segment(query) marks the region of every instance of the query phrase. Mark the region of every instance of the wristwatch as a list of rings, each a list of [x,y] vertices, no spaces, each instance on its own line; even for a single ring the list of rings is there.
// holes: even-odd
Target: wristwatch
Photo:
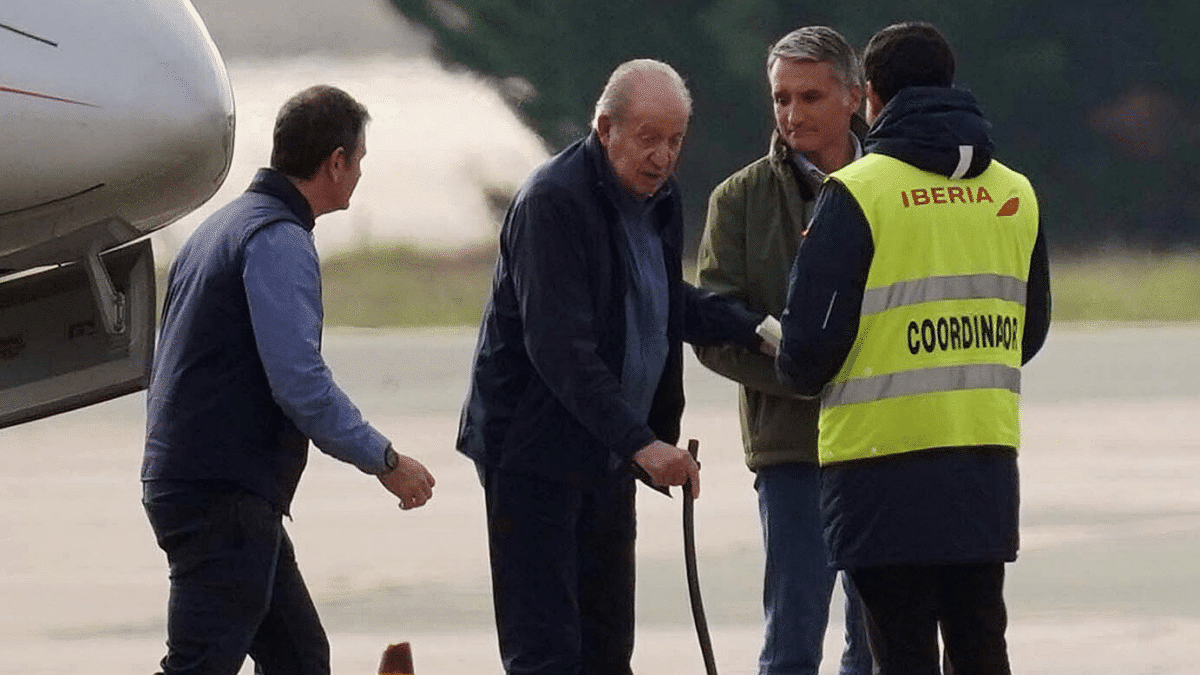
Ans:
[[[399,460],[399,456],[390,443],[385,449],[384,454],[385,473],[391,472],[393,470],[398,466]]]

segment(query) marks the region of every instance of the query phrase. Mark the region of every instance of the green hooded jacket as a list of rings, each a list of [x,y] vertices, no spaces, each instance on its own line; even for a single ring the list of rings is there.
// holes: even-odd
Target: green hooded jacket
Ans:
[[[804,232],[812,216],[820,186],[816,179],[796,169],[792,151],[775,131],[768,154],[731,175],[714,189],[709,200],[706,224],[698,255],[698,286],[742,301],[751,311],[766,312],[778,318],[785,307],[790,271]],[[799,398],[791,389],[776,379],[774,359],[740,346],[695,347],[699,360],[708,368],[739,383],[739,409],[746,464],[752,471],[764,466],[800,462],[817,464],[817,427],[819,400]],[[850,128],[860,140],[866,133],[866,123],[855,114]]]

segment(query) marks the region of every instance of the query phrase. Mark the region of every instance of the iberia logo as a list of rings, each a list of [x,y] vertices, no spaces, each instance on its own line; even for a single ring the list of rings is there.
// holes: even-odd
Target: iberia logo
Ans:
[[[1019,208],[1020,201],[1018,197],[1013,197],[1006,201],[997,213],[997,216],[1011,216],[1016,214]]]

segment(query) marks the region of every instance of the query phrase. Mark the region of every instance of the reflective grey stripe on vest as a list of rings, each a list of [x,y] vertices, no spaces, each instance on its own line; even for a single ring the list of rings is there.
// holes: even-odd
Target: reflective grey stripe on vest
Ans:
[[[998,364],[973,364],[969,365],[928,368],[851,380],[829,385],[821,395],[822,408],[876,401],[907,395],[986,388],[1006,389],[1016,394],[1020,394],[1020,369]]]
[[[931,301],[957,299],[973,299],[992,298],[1017,302],[1024,307],[1026,299],[1026,283],[1014,277],[994,274],[930,277],[894,283],[888,286],[868,290],[864,293],[861,314],[866,316],[894,308]]]

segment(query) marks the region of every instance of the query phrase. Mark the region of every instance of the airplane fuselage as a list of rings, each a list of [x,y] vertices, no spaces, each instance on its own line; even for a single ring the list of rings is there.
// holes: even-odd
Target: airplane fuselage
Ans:
[[[185,0],[6,0],[0,7],[0,193],[0,271],[77,260],[98,243],[101,250],[135,239],[178,219],[207,200],[222,183],[232,158],[234,113],[232,92],[223,62],[194,8]]]
[[[188,0],[4,0],[0,5],[0,428],[47,416],[136,391],[146,385],[154,347],[155,270],[149,241],[133,242],[196,209],[218,190],[229,168],[233,153],[234,103],[226,69],[203,23]]]

